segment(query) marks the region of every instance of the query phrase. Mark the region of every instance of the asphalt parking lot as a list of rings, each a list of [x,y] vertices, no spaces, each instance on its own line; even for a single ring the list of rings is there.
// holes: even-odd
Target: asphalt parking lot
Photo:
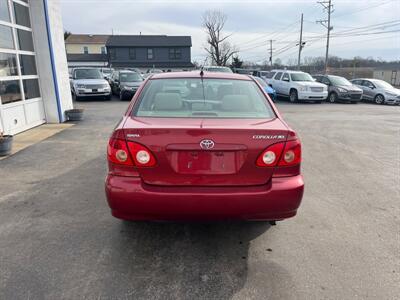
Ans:
[[[400,292],[400,107],[365,104],[294,104],[279,102],[278,106],[285,119],[300,135],[303,145],[303,170],[306,186],[303,202],[298,216],[272,227],[263,223],[240,223],[232,222],[203,224],[171,223],[124,223],[111,217],[105,201],[103,184],[106,171],[105,153],[108,136],[129,102],[111,101],[78,102],[78,106],[86,108],[86,120],[38,144],[32,146],[0,162],[0,299],[251,299],[398,299]]]

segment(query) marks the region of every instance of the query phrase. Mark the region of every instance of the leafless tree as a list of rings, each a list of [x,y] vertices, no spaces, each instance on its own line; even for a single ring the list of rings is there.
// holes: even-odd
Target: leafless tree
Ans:
[[[213,62],[214,63],[219,66],[225,66],[233,55],[238,52],[227,40],[231,35],[225,35],[222,33],[225,23],[227,19],[226,15],[219,11],[214,10],[212,11],[206,11],[203,15],[203,26],[207,34],[207,46],[204,48],[210,56]]]

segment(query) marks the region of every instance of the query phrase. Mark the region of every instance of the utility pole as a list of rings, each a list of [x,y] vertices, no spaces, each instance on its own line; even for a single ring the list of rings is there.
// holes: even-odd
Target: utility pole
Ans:
[[[325,0],[323,1],[318,1],[318,3],[322,5],[327,12],[328,14],[328,18],[323,20],[318,20],[317,23],[319,23],[325,27],[326,29],[327,27],[327,37],[326,48],[325,63],[325,67],[324,71],[326,74],[328,67],[328,63],[329,47],[330,35],[330,31],[334,28],[330,25],[331,15],[333,12],[333,5],[330,3],[333,1],[329,0]]]
[[[269,55],[270,53],[269,59],[271,68],[272,70],[273,64],[273,51],[272,44],[274,40],[270,39],[272,40],[269,40],[270,42]]]
[[[300,70],[301,53],[303,46],[304,48],[305,42],[302,41],[303,25],[303,12],[301,15],[301,22],[300,37],[299,42],[298,46],[299,44],[298,61],[298,70]]]

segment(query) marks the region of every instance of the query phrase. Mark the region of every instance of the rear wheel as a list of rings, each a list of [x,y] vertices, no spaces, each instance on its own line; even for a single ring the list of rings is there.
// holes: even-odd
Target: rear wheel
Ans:
[[[290,91],[290,93],[289,98],[290,102],[294,103],[298,102],[298,95],[297,90],[294,90],[294,89]]]
[[[329,96],[329,101],[330,103],[334,103],[337,102],[338,99],[338,95],[334,92],[332,92]]]
[[[121,91],[119,94],[119,99],[121,100],[125,100],[126,99],[123,93]]]
[[[110,93],[109,95],[105,96],[106,101],[107,100],[111,100],[112,94]]]
[[[384,99],[383,95],[379,94],[375,96],[374,101],[376,104],[384,104]]]

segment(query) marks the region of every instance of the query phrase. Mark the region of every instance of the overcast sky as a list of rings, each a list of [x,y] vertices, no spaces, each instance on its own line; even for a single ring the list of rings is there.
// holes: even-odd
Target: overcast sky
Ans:
[[[205,58],[204,48],[206,36],[201,26],[203,13],[208,9],[214,9],[222,11],[228,17],[225,28],[226,34],[232,34],[229,41],[239,49],[239,56],[246,61],[261,62],[268,58],[269,39],[273,39],[273,49],[277,55],[273,58],[279,58],[284,62],[297,56],[296,42],[299,38],[300,16],[304,12],[304,39],[307,43],[301,56],[324,56],[326,39],[320,36],[326,34],[326,30],[321,24],[316,24],[316,20],[326,18],[326,14],[320,4],[313,0],[287,1],[200,1],[188,0],[184,1],[172,0],[157,1],[115,0],[61,0],[64,28],[72,33],[111,34],[112,30],[116,34],[149,34],[188,35],[192,36],[192,60],[201,61]],[[334,10],[332,17],[332,35],[339,35],[331,39],[330,54],[348,58],[356,56],[380,58],[386,60],[400,60],[400,0],[355,0],[351,1],[333,0]],[[374,24],[376,27],[366,27]]]

